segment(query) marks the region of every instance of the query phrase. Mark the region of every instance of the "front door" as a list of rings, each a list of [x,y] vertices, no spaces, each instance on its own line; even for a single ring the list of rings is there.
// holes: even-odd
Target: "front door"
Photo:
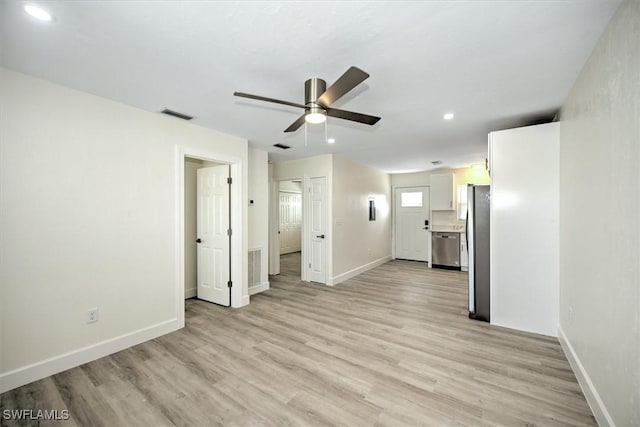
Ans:
[[[230,190],[228,180],[230,174],[229,165],[225,165],[197,169],[197,298],[225,306],[230,306],[230,296],[228,284],[230,280]]]
[[[429,210],[429,187],[407,187],[407,188],[395,188],[395,257],[399,259],[404,259],[418,261],[429,261],[429,256],[428,252],[430,236],[428,230]]]
[[[310,178],[310,188],[309,192],[310,196],[310,222],[309,231],[310,253],[308,259],[309,275],[308,280],[319,283],[326,283],[326,215],[326,177]]]

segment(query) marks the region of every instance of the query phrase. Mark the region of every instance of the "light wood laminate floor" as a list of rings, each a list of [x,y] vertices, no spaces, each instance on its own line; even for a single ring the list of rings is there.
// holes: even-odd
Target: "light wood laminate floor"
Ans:
[[[240,309],[227,309],[196,300],[187,300],[185,329],[5,393],[1,397],[1,409],[69,409],[72,420],[51,425],[147,426],[276,425],[417,426],[476,426],[493,425],[522,426],[596,425],[557,339],[495,327],[468,319],[466,309],[466,273],[430,270],[422,263],[393,261],[333,287],[298,282],[293,263],[299,262],[299,253],[283,258],[283,272],[294,272],[271,278],[271,290],[252,297],[250,306]]]

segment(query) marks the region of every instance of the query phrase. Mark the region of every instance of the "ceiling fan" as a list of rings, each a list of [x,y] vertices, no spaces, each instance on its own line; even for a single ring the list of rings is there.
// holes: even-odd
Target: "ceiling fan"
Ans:
[[[234,91],[235,96],[292,106],[305,109],[305,113],[290,125],[284,132],[292,132],[297,130],[305,123],[324,123],[327,116],[373,125],[379,121],[379,117],[333,108],[329,108],[332,104],[369,77],[369,74],[353,65],[327,89],[325,80],[317,78],[308,79],[305,83],[305,105],[256,95]]]

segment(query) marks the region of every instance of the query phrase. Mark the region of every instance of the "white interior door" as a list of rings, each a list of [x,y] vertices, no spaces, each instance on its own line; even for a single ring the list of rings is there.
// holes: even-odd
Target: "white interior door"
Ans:
[[[409,187],[405,188],[395,188],[395,258],[419,261],[429,261],[429,256],[428,252],[430,235],[427,228],[427,222],[429,219],[429,187]]]
[[[310,253],[308,257],[309,263],[309,280],[315,282],[322,283],[326,283],[326,219],[326,177],[310,178],[310,201],[309,218],[310,226],[308,227],[309,231]]]
[[[279,220],[280,254],[285,254],[300,251],[301,247],[302,208],[301,197],[301,193],[286,192],[282,191],[279,194]]]
[[[230,256],[229,215],[230,203],[228,178],[230,174],[228,165],[219,166],[197,169],[197,273],[197,298],[225,306],[230,305],[228,282],[230,278]]]

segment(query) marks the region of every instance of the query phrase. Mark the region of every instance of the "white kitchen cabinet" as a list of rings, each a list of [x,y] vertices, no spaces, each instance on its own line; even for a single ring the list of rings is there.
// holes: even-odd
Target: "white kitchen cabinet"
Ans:
[[[445,173],[441,174],[433,174],[430,178],[430,204],[431,210],[438,210],[451,211],[455,210],[454,199],[455,201],[455,177],[453,173]]]
[[[460,263],[462,271],[468,271],[469,261],[468,252],[467,248],[466,233],[460,233]]]

